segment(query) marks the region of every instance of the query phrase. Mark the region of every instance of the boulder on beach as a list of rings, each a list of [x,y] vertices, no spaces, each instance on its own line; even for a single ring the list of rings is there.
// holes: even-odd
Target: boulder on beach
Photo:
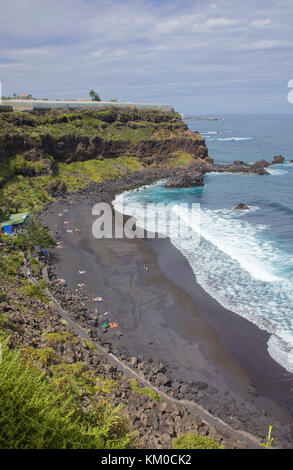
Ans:
[[[240,203],[233,209],[238,210],[246,210],[250,208],[245,204],[243,203]]]

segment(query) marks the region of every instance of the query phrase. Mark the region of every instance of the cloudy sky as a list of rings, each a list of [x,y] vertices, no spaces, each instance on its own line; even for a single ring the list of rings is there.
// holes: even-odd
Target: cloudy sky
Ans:
[[[155,103],[171,103],[179,112],[197,114],[240,112],[293,112],[293,104],[288,103],[288,81],[293,78],[293,0],[71,0],[0,0],[0,77],[3,95],[11,95],[15,93],[31,93],[37,98],[75,98],[88,97],[88,91],[93,87],[105,99],[115,98],[119,100]]]

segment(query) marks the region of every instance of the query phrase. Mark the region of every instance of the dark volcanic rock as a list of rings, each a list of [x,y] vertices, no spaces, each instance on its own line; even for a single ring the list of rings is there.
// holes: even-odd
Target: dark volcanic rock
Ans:
[[[240,203],[233,209],[238,210],[245,210],[249,209],[249,207],[243,203]]]
[[[272,162],[271,161],[271,165],[280,164],[282,164],[285,160],[285,158],[280,155],[276,155],[278,156],[274,156],[274,158]]]
[[[256,168],[262,168],[269,167],[270,164],[264,159],[262,159],[255,162],[253,166]]]
[[[188,167],[190,168],[180,170],[179,172],[168,179],[165,186],[168,188],[183,188],[200,186],[204,186],[203,177],[204,173],[202,170],[198,170],[193,167],[192,168]]]
[[[65,193],[66,189],[65,183],[61,181],[54,181],[54,180],[50,182],[48,186],[48,191],[50,195],[54,197],[59,196],[60,196]]]
[[[265,160],[261,160],[251,165],[252,164],[243,163],[240,161],[235,160],[233,164],[216,164],[210,165],[206,168],[206,172],[214,172],[221,173],[225,172],[236,173],[243,173],[264,175],[269,173],[265,170],[265,167],[270,165]]]

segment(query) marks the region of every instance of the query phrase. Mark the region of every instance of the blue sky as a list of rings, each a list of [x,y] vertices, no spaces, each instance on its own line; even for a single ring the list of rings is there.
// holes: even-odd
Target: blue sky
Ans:
[[[58,98],[75,98],[88,97],[88,92],[92,87],[105,99],[115,98],[119,100],[155,103],[170,103],[180,112],[197,115],[204,114],[231,113],[293,112],[293,104],[287,103],[288,81],[293,78],[293,0],[283,0],[127,0],[1,0],[0,5],[1,26],[0,31],[0,78],[4,95],[15,93],[32,93],[35,97]]]

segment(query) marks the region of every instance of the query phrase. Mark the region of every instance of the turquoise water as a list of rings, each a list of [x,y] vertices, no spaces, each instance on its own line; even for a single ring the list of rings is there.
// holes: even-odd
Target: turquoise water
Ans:
[[[227,162],[238,159],[250,162],[263,158],[271,161],[274,155],[281,154],[287,159],[285,164],[271,167],[269,176],[222,174],[210,174],[205,177],[205,186],[201,188],[173,189],[165,189],[163,181],[136,191],[129,192],[117,198],[116,207],[121,206],[123,196],[124,212],[136,216],[139,225],[144,226],[151,221],[143,217],[143,208],[148,203],[173,203],[171,224],[178,215],[187,237],[171,237],[172,243],[181,250],[193,269],[196,279],[208,293],[220,302],[223,306],[248,319],[271,334],[268,344],[268,350],[272,357],[289,371],[293,373],[293,169],[293,164],[289,163],[293,156],[292,116],[270,116],[225,116],[223,121],[188,121],[189,128],[198,131],[205,136],[210,155],[217,162]],[[178,205],[183,203],[200,204],[200,225],[198,219],[192,220]],[[234,207],[242,201],[249,206],[250,211],[235,211]],[[134,207],[132,203],[139,203],[140,207]],[[157,227],[160,232],[160,219]]]

